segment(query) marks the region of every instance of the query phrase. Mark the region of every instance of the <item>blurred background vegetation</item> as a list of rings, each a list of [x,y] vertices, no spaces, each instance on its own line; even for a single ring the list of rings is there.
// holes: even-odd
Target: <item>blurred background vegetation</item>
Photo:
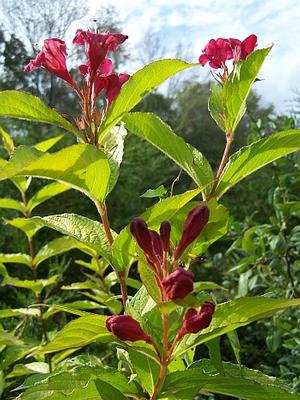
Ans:
[[[294,154],[272,164],[245,180],[223,197],[222,203],[231,211],[229,234],[217,242],[192,266],[198,280],[213,280],[225,288],[218,300],[251,295],[260,295],[266,293],[271,297],[300,297],[300,190],[300,154]],[[87,11],[78,0],[64,1],[8,0],[1,2],[2,23],[0,27],[0,90],[17,89],[41,96],[46,103],[72,118],[79,112],[74,94],[61,82],[41,69],[25,75],[23,68],[36,52],[36,43],[47,37],[64,37],[70,24],[86,15]],[[117,231],[159,199],[141,197],[146,191],[163,185],[166,190],[164,195],[181,192],[193,188],[191,181],[177,166],[149,144],[130,134],[126,140],[124,157],[118,184],[108,198],[108,209],[112,227]],[[154,112],[174,128],[175,132],[201,151],[215,168],[218,164],[225,144],[224,137],[208,114],[207,105],[210,89],[210,82],[200,82],[198,75],[173,81],[167,90],[151,92],[138,106],[138,110]],[[295,389],[300,392],[300,310],[291,310],[278,315],[271,320],[264,320],[239,330],[242,363],[288,380],[293,384]],[[292,114],[278,115],[272,105],[266,106],[256,93],[252,91],[248,103],[248,110],[239,127],[233,151],[260,138],[280,130],[299,127],[299,103],[295,100]],[[78,256],[78,251],[74,250],[47,263],[39,270],[40,278],[56,273],[61,274],[61,281],[53,292],[52,302],[74,301],[81,298],[80,293],[59,290],[61,286],[84,279],[83,268],[73,262]],[[77,192],[68,191],[37,207],[33,214],[40,216],[65,212],[73,212],[98,220],[96,212],[87,198]],[[12,136],[15,143],[31,145],[59,134],[58,130],[48,126],[12,120],[1,120],[1,126]],[[1,214],[0,253],[26,252],[26,241],[20,232],[5,224],[5,219],[12,218],[18,213],[2,209]],[[35,300],[25,289],[2,286],[0,290],[0,303],[3,308],[24,308]],[[122,31],[122,24],[119,17],[112,8],[101,8],[97,17],[97,23],[101,30]],[[0,197],[17,199],[19,195],[17,189],[8,181],[0,184]],[[57,236],[54,231],[42,230],[37,236],[35,248]],[[115,61],[120,72],[125,72],[126,60],[132,56],[121,52]],[[234,356],[225,336],[222,349],[224,360],[234,360]],[[30,187],[29,194],[35,193],[46,182],[34,179]],[[56,145],[55,149],[72,144],[73,138],[65,134],[64,139]],[[64,324],[66,316],[59,315],[53,322],[53,330]],[[149,47],[142,55],[149,61],[158,53]],[[81,54],[74,52],[72,56],[72,65],[77,65]],[[16,268],[11,273],[18,277],[26,277],[26,273]],[[3,320],[3,327],[15,326],[16,320]],[[39,335],[34,326],[29,326],[27,335]],[[88,354],[96,354],[99,349],[91,347]],[[207,355],[206,350],[200,349],[198,356]],[[1,148],[1,158],[7,157]],[[71,73],[77,74],[75,67]]]

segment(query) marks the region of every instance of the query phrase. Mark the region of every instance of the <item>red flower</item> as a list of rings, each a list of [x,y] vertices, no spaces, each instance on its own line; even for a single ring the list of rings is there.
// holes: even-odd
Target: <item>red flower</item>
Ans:
[[[199,205],[192,209],[189,213],[184,223],[182,236],[178,245],[174,253],[174,260],[178,259],[189,245],[195,240],[202,230],[207,223],[209,218],[209,211],[208,207],[203,205]]]
[[[109,51],[113,52],[117,50],[120,44],[121,44],[129,37],[118,33],[99,34],[88,31],[83,31],[82,29],[78,29],[73,40],[73,44],[81,45],[85,46],[85,51],[88,58],[88,62],[86,65],[88,69],[90,75],[93,76],[96,74],[98,69],[104,61],[106,56]]]
[[[167,295],[170,300],[181,298],[184,298],[185,296],[193,291],[193,279],[194,275],[192,272],[188,271],[181,267],[178,267],[175,271],[162,280],[162,285]]]
[[[67,69],[66,64],[66,55],[67,55],[65,42],[61,40],[56,38],[48,39],[44,40],[44,45],[41,51],[37,55],[35,59],[30,60],[29,64],[24,68],[24,72],[30,72],[34,70],[39,67],[42,67],[50,72],[66,81],[71,87],[75,88],[76,84],[74,83],[73,79]]]
[[[235,61],[244,60],[246,59],[248,55],[252,52],[257,45],[257,36],[254,34],[252,34],[242,41],[238,39],[230,38],[229,41],[233,53],[233,57]]]
[[[138,321],[137,321],[130,316],[126,315],[114,315],[106,319],[106,328],[111,332],[119,339],[125,341],[130,341],[134,342],[135,341],[142,340],[150,344],[153,343],[151,339],[142,329]]]
[[[189,333],[197,333],[201,330],[205,329],[211,324],[212,316],[215,310],[215,304],[210,301],[205,301],[201,307],[200,311],[198,312],[194,309],[189,309],[185,315],[183,319],[183,324],[181,330],[179,331],[178,338],[180,339],[185,335]]]
[[[211,39],[202,51],[204,54],[200,55],[199,59],[199,63],[203,66],[208,62],[211,67],[216,69],[223,68],[225,62],[233,57],[232,49],[229,40],[222,38],[218,38],[217,40]]]

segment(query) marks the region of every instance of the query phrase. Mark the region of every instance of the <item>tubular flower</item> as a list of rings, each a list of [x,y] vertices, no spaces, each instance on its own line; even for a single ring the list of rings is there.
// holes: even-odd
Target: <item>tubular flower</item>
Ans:
[[[233,56],[234,61],[245,60],[249,54],[253,52],[254,49],[257,45],[257,36],[254,34],[252,34],[246,38],[242,41],[238,39],[230,38],[229,41],[231,48],[232,48]]]
[[[215,308],[215,304],[211,301],[207,301],[203,303],[199,312],[195,309],[189,309],[185,315],[183,319],[183,324],[180,330],[178,335],[178,339],[181,339],[185,335],[191,333],[197,333],[201,330],[205,329],[210,325]]]
[[[194,275],[192,272],[188,271],[181,267],[178,267],[175,271],[162,280],[162,285],[167,295],[168,299],[172,300],[176,299],[183,298],[187,295],[193,291],[193,281]]]
[[[87,70],[89,75],[94,76],[97,72],[98,68],[101,66],[104,61],[106,56],[109,51],[113,52],[117,50],[120,45],[129,37],[118,33],[113,33],[101,34],[95,33],[88,31],[83,31],[82,29],[78,29],[73,40],[73,44],[80,45],[84,46],[86,54],[88,58],[88,63],[86,64]]]
[[[126,315],[114,315],[106,319],[106,328],[111,332],[119,339],[125,341],[132,341],[132,342],[140,340],[144,341],[150,344],[152,343],[150,336],[145,333],[142,329],[138,321],[137,321],[130,316]]]
[[[66,58],[67,54],[65,42],[61,40],[56,38],[46,39],[43,46],[41,51],[37,55],[35,59],[30,60],[30,62],[25,66],[24,71],[26,72],[30,72],[40,67],[41,67],[47,70],[51,73],[59,77],[67,82],[70,86],[74,88],[76,86],[67,68],[66,63]]]
[[[196,239],[203,229],[207,223],[209,218],[209,211],[208,207],[203,205],[199,205],[191,210],[188,215],[184,223],[182,236],[176,249],[174,253],[174,259],[177,260],[183,253],[188,246]]]
[[[152,240],[150,232],[146,223],[143,219],[139,218],[135,218],[131,223],[130,228],[131,233],[134,237],[136,241],[141,248],[144,252],[146,257],[152,260],[154,259],[154,252],[152,244]]]
[[[211,67],[215,69],[223,68],[225,62],[233,57],[233,54],[229,39],[219,38],[217,40],[211,39],[201,52],[205,53],[199,56],[199,63],[203,66],[208,62]]]
[[[171,226],[169,222],[170,221],[164,221],[161,223],[160,230],[160,237],[162,246],[164,251],[167,252],[170,250],[170,240]]]

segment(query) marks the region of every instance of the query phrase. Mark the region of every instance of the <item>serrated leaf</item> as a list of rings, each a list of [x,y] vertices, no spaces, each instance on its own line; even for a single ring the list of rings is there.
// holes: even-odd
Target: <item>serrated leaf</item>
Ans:
[[[146,198],[156,198],[154,197],[163,198],[167,193],[167,189],[163,186],[165,185],[160,185],[160,186],[154,189],[149,189],[139,197]]]
[[[32,260],[31,258],[28,254],[18,253],[10,254],[6,254],[0,253],[0,263],[10,263],[23,264],[29,266],[30,268],[32,264]]]
[[[158,117],[151,113],[135,112],[127,115],[123,118],[126,128],[138,136],[146,140],[163,152],[185,171],[194,181],[199,187],[203,186],[205,194],[209,192],[211,184],[214,180],[213,172],[209,163],[205,157],[195,148],[185,142],[184,139],[175,134],[171,128]]]
[[[46,152],[50,149],[64,137],[64,135],[58,135],[60,136],[53,137],[39,142],[33,146],[36,149],[42,152]]]
[[[13,199],[7,198],[4,198],[0,199],[0,208],[14,209],[23,213],[25,212],[25,208],[22,202]]]
[[[264,166],[276,160],[300,149],[300,130],[289,130],[276,133],[242,148],[230,157],[220,178],[220,181],[215,193],[216,198],[220,198],[224,193],[238,182]]]
[[[110,165],[111,175],[110,173],[109,185],[107,193],[110,193],[113,189],[119,177],[119,172],[123,157],[124,147],[124,141],[127,135],[127,130],[125,129],[123,124],[113,127],[106,135],[102,140],[101,143],[103,147],[103,150],[107,156]]]
[[[68,236],[63,236],[65,237],[58,238],[53,240],[42,247],[36,255],[34,259],[34,265],[36,265],[36,267],[42,262],[49,258],[69,251],[76,248],[79,248],[81,244],[80,242],[73,238]]]
[[[154,361],[150,358],[145,355],[140,353],[130,347],[128,351],[129,352],[129,356],[133,366],[135,372],[136,372],[139,379],[140,383],[145,390],[151,395],[153,394],[159,375],[160,369],[159,365]]]
[[[273,46],[262,49],[259,49],[254,51],[244,60],[237,62],[233,71],[229,76],[228,80],[224,83],[222,96],[223,98],[225,131],[228,133],[234,132],[245,112],[246,108],[246,101],[252,86],[256,79],[262,65],[265,59],[269,53],[272,47]]]
[[[20,218],[16,218],[12,220],[5,220],[5,223],[23,231],[30,240],[43,226],[37,219]]]
[[[127,113],[137,104],[141,101],[144,96],[173,75],[181,71],[194,66],[198,66],[198,64],[191,64],[181,60],[175,59],[165,59],[152,62],[133,74],[129,80],[123,86],[120,93],[111,106],[101,127],[100,139],[115,125],[121,120],[123,116]]]
[[[110,399],[119,400],[127,400],[128,398],[124,396],[122,392],[121,392],[113,386],[102,380],[96,378],[95,383],[96,387],[100,396],[100,400],[112,400]]]
[[[68,323],[57,335],[51,342],[37,351],[38,354],[45,353],[50,353],[72,348],[80,348],[96,341],[106,342],[112,340],[113,338],[109,331],[105,328],[105,321],[107,317],[95,314],[78,318]]]
[[[0,310],[0,318],[8,318],[18,316],[28,316],[37,317],[37,319],[40,315],[40,310],[36,308],[21,308],[17,309],[4,309]]]
[[[94,382],[97,378],[112,386],[122,393],[140,394],[136,386],[133,382],[129,383],[124,375],[120,372],[114,369],[110,368],[105,369],[100,367],[93,368],[89,367],[79,367],[72,371],[64,372],[60,372],[44,377],[39,376],[28,378],[23,385],[17,389],[26,389],[25,392],[18,396],[15,400],[64,400],[66,397],[71,400],[99,400],[99,394]]]
[[[72,133],[77,137],[81,139],[83,134],[71,123],[60,114],[53,109],[49,107],[37,97],[25,92],[13,90],[7,90],[0,93],[0,116],[16,118],[21,119],[38,122],[42,122],[60,127]]]
[[[65,235],[67,235],[77,240],[93,250],[97,254],[103,256],[110,264],[111,260],[111,250],[105,234],[103,226],[100,222],[75,214],[59,214],[42,218],[38,217],[32,218],[37,222],[57,231]]]
[[[268,400],[271,398],[275,400],[300,400],[300,395],[292,392],[291,388],[278,379],[265,375],[259,371],[249,369],[245,367],[240,368],[237,364],[223,363],[224,375],[219,374],[218,372],[209,360],[202,360],[194,363],[188,370],[184,371],[173,372],[167,376],[162,393],[158,399],[164,400],[171,399],[189,400],[194,397],[197,393],[214,394],[220,394],[245,400]]]
[[[42,188],[32,196],[28,202],[27,206],[27,210],[32,211],[36,207],[46,201],[53,197],[65,192],[71,189],[71,187],[62,183],[58,182],[54,182],[47,185]]]
[[[84,193],[94,201],[103,201],[106,195],[109,181],[110,171],[109,163],[104,153],[99,150],[94,146],[86,144],[78,144],[63,149],[54,153],[43,153],[29,147],[21,146],[15,150],[14,154],[9,162],[0,170],[0,180],[6,179],[18,175],[27,175],[40,177],[50,179],[54,179],[71,186],[75,189]]]
[[[14,143],[11,137],[10,136],[4,129],[0,127],[0,135],[2,139],[4,146],[10,156],[13,152],[14,150]]]
[[[187,350],[201,343],[204,343],[214,338],[236,329],[239,327],[247,325],[259,319],[268,317],[281,310],[295,306],[300,306],[300,299],[273,299],[265,297],[244,297],[217,305],[217,308],[213,316],[210,326],[197,334],[186,335],[179,344],[175,350],[175,356],[178,356],[182,354]]]

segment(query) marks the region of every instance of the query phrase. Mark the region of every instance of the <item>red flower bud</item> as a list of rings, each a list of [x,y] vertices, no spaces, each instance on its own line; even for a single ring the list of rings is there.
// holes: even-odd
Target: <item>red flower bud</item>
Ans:
[[[201,330],[206,328],[210,325],[215,308],[215,304],[210,301],[205,301],[201,307],[200,311],[198,312],[194,309],[189,309],[185,315],[183,319],[183,324],[181,329],[179,332],[179,339],[185,335],[189,333],[197,333]]]
[[[137,243],[141,248],[144,252],[147,258],[153,259],[154,256],[152,244],[152,238],[150,232],[146,223],[143,219],[139,218],[135,218],[131,223],[130,228],[130,230],[135,239]]]
[[[162,260],[163,253],[162,249],[161,242],[159,234],[155,231],[153,231],[151,230],[150,232],[152,244],[153,251],[156,256],[157,256],[160,261]]]
[[[166,252],[168,252],[170,248],[170,240],[171,226],[169,222],[170,221],[163,221],[160,226],[160,236],[163,250]]]
[[[174,259],[177,260],[182,254],[185,250],[198,236],[204,227],[207,223],[209,218],[209,211],[208,207],[203,205],[199,205],[192,209],[189,213],[184,223],[182,236],[178,245],[174,253]]]
[[[151,339],[142,329],[138,321],[137,321],[130,316],[126,315],[114,315],[106,319],[106,328],[111,332],[119,339],[125,341],[130,341],[134,342],[135,341],[142,340],[150,344],[153,343]]]
[[[193,291],[193,279],[194,275],[192,272],[188,271],[181,267],[178,267],[175,271],[162,280],[162,284],[166,294],[170,300],[181,298],[183,298],[188,294]]]

